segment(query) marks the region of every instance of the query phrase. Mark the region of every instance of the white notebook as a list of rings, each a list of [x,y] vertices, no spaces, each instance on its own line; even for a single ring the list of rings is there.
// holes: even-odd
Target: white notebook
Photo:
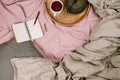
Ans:
[[[27,41],[37,39],[35,38],[39,38],[43,36],[43,32],[38,20],[37,20],[35,25],[34,23],[35,19],[31,20],[21,23],[15,24],[12,25],[12,27],[13,31],[15,36],[15,38],[17,42],[18,43]]]

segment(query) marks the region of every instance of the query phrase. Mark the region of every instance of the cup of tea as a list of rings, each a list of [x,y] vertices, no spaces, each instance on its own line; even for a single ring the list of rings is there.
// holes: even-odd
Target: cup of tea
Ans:
[[[63,2],[60,0],[53,0],[50,5],[50,8],[54,15],[55,18],[56,14],[57,14],[61,12],[62,12],[63,8]]]

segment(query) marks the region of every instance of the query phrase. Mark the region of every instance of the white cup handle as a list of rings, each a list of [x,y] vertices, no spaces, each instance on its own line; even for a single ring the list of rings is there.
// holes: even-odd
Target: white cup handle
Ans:
[[[55,17],[57,13],[54,13],[54,17]]]

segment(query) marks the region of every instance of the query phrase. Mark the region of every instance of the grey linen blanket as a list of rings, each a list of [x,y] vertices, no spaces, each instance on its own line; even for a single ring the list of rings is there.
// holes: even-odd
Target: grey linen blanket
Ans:
[[[33,57],[15,58],[11,59],[11,62],[13,66],[14,70],[14,80],[120,80],[120,0],[88,0],[93,6],[96,12],[101,19],[101,21],[96,27],[95,31],[91,34],[89,42],[82,47],[80,47],[74,51],[65,56],[62,61],[58,63],[54,63],[46,59],[41,58],[37,57]]]

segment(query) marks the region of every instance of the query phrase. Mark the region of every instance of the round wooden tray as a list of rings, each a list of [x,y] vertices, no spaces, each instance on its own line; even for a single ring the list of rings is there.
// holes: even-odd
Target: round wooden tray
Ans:
[[[84,16],[88,14],[90,7],[90,5],[88,5],[84,11],[82,13],[78,14],[74,14],[68,13],[65,7],[64,7],[62,12],[58,14],[54,17],[54,15],[52,11],[50,9],[50,5],[51,1],[54,1],[52,0],[46,0],[45,4],[46,10],[49,15],[52,19],[53,20],[63,25],[69,25],[67,26],[72,25],[79,22],[80,20],[84,18]],[[61,0],[63,3],[64,5],[65,0]]]

